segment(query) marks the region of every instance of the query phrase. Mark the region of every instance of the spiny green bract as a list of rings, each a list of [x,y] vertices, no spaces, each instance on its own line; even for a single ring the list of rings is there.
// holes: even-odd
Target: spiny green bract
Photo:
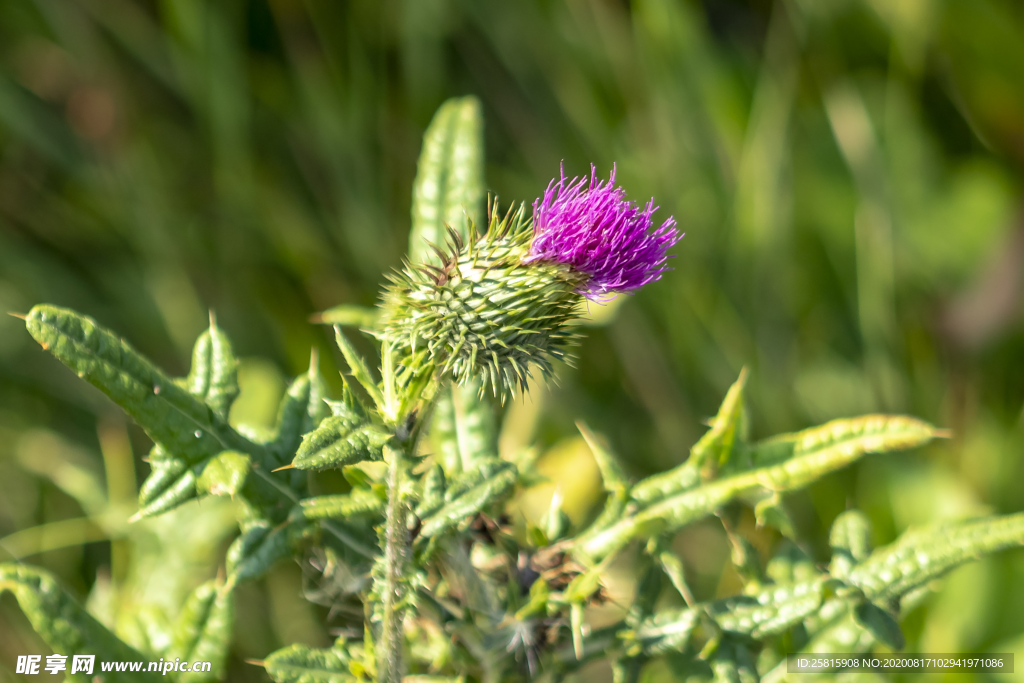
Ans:
[[[467,242],[450,229],[448,249],[434,248],[441,260],[440,265],[410,265],[391,277],[392,283],[385,295],[384,335],[397,349],[403,349],[409,358],[425,348],[434,365],[463,385],[480,377],[484,393],[489,385],[495,395],[515,394],[516,387],[524,391],[534,366],[547,378],[553,373],[552,360],[565,360],[567,349],[576,340],[568,325],[576,318],[581,299],[578,293],[582,277],[561,264],[522,264],[534,233],[521,205],[499,217],[496,204],[492,204],[486,233],[479,237],[473,228]]]

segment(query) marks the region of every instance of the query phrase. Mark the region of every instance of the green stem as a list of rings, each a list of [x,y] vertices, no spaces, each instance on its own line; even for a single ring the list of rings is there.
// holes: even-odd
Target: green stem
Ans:
[[[405,450],[388,448],[390,459],[387,483],[388,489],[388,503],[386,513],[385,546],[385,583],[382,598],[384,615],[381,642],[381,655],[378,660],[379,678],[380,683],[400,683],[403,675],[402,630],[402,612],[400,605],[404,593],[403,580],[408,542],[405,505],[401,498],[402,478],[406,456]]]

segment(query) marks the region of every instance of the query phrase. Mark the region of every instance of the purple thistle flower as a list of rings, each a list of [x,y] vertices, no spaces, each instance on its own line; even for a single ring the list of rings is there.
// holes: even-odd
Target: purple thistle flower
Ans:
[[[607,182],[597,180],[594,165],[589,181],[584,177],[567,182],[563,169],[560,179],[550,183],[543,196],[533,203],[534,236],[526,263],[541,261],[561,263],[588,277],[579,292],[591,300],[600,301],[615,293],[630,293],[651,282],[658,280],[666,270],[667,250],[684,236],[677,230],[674,218],[670,217],[657,229],[652,229],[652,215],[656,208],[653,199],[643,208],[625,199],[625,190],[615,185],[615,166]]]

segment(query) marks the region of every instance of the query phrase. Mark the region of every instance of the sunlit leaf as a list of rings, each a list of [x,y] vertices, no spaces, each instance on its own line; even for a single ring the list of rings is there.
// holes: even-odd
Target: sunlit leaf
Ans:
[[[450,226],[464,239],[469,236],[469,220],[479,225],[484,192],[483,163],[483,122],[480,102],[475,97],[451,98],[439,108],[425,134],[413,189],[412,222],[409,245],[409,261],[415,264],[437,258],[431,252],[430,245],[443,246],[446,239],[446,226]]]
[[[220,581],[208,581],[197,588],[188,598],[175,623],[172,644],[167,656],[168,659],[180,658],[187,662],[200,661],[212,663],[211,672],[188,672],[179,674],[179,680],[196,682],[220,680],[223,676],[233,628],[234,602],[233,590]]]
[[[33,628],[54,651],[66,655],[94,655],[96,659],[94,675],[99,671],[99,661],[144,661],[146,657],[123,642],[87,613],[85,609],[62,588],[54,577],[44,570],[18,564],[0,564],[0,592],[9,591],[14,595]],[[146,672],[111,672],[103,674],[106,680],[117,682],[161,680],[159,676]],[[77,683],[91,683],[93,676],[68,674],[68,679]],[[72,669],[68,659],[68,673]]]

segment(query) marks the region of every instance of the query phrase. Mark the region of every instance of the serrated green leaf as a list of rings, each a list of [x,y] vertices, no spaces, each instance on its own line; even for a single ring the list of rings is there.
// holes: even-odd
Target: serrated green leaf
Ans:
[[[766,576],[777,584],[786,585],[815,580],[821,574],[812,558],[808,556],[804,550],[791,541],[784,541],[768,563],[765,572]]]
[[[642,505],[650,505],[666,498],[692,489],[700,484],[701,480],[699,470],[687,462],[668,471],[648,477],[636,483],[630,491],[630,498]]]
[[[677,611],[665,610],[643,621],[633,632],[629,633],[627,643],[634,640],[639,644],[643,652],[652,655],[660,654],[670,651],[681,651],[687,647],[694,632],[700,621],[700,612],[692,608]]]
[[[726,637],[719,643],[712,658],[708,662],[712,670],[714,683],[758,683],[760,679],[757,670],[756,663],[748,647],[742,642],[736,639]]]
[[[500,500],[515,487],[517,471],[513,464],[505,461],[496,460],[481,464],[474,472],[466,473],[454,480],[445,495],[446,503],[435,513],[424,519],[419,538],[429,538],[459,525],[468,517],[486,509]]]
[[[871,522],[863,513],[857,510],[848,510],[840,514],[833,523],[828,541],[832,549],[832,559],[830,565],[830,572],[835,576],[845,578],[854,565],[867,559],[870,555],[873,547]]]
[[[304,435],[316,429],[331,413],[331,409],[325,400],[326,390],[320,370],[316,353],[311,355],[310,367],[306,374],[295,378],[281,402],[277,422],[277,434],[269,449],[275,456],[274,467],[286,464],[292,461]]]
[[[447,476],[451,478],[463,471],[471,471],[479,461],[496,458],[497,454],[497,437],[493,408],[487,399],[480,396],[480,385],[478,381],[472,381],[463,386],[451,384],[440,392],[435,405],[430,433],[434,451]]]
[[[607,447],[607,441],[602,435],[595,433],[582,421],[578,421],[576,425],[591,451],[601,473],[603,486],[608,495],[616,497],[626,495],[629,488],[629,482],[622,468],[618,457]]]
[[[688,461],[668,471],[651,476],[635,484],[630,491],[630,498],[642,505],[649,505],[666,498],[689,490],[699,485],[701,481],[713,478],[721,467],[728,464],[737,443],[737,436],[743,437],[743,392],[748,374],[745,368],[736,382],[730,387],[716,415],[710,422],[710,428],[692,448]]]
[[[371,373],[369,367],[344,335],[340,326],[335,325],[335,337],[336,343],[346,360],[351,374],[367,392],[379,410],[384,411],[386,405],[380,388]]]
[[[1010,547],[1024,545],[1024,512],[1012,515],[972,520],[907,532],[895,542],[874,552],[871,556],[849,572],[847,582],[861,589],[870,600],[884,602],[901,596],[956,567],[991,553]]]
[[[734,499],[753,494],[760,495],[798,489],[834,470],[844,467],[867,453],[878,453],[920,446],[941,434],[927,423],[912,418],[873,415],[847,420],[839,420],[786,437],[789,457],[772,465],[733,474],[661,500],[605,529],[586,533],[577,540],[576,551],[583,560],[597,561],[616,551],[634,538],[648,538],[678,529],[713,512]]]
[[[299,469],[321,469],[351,465],[363,461],[380,461],[383,457],[383,446],[394,437],[371,424],[353,426],[350,418],[333,416],[324,420],[317,429],[303,437],[292,464]]]
[[[240,537],[234,541],[228,550],[226,561],[226,568],[229,575],[229,585],[258,578],[271,569],[276,562],[292,555],[311,528],[305,520],[294,518],[285,523],[274,527],[268,522],[262,520],[251,524],[245,529]]]
[[[446,487],[446,481],[444,471],[440,464],[434,464],[423,477],[420,484],[420,501],[414,512],[421,519],[430,515],[439,510],[444,503],[444,498]]]
[[[854,606],[852,611],[853,617],[857,624],[869,632],[879,642],[895,650],[902,650],[905,644],[904,636],[897,621],[889,612],[869,601],[865,600]]]
[[[737,534],[730,534],[729,538],[731,546],[731,560],[741,578],[746,585],[746,590],[759,589],[764,582],[764,574],[761,568],[757,550],[746,538]]]
[[[675,611],[664,611],[642,621],[629,636],[639,642],[646,654],[652,655],[671,650],[685,649],[702,615],[706,613],[724,633],[759,640],[782,632],[816,612],[830,592],[833,582],[824,576],[811,581],[793,585],[768,587],[752,595],[740,595]]]
[[[152,471],[140,488],[139,501],[139,509],[135,516],[139,519],[154,516],[167,512],[197,497],[196,475],[194,469],[183,459],[168,454],[158,445],[151,450],[149,461]]]
[[[890,452],[920,447],[945,433],[918,419],[903,416],[869,415],[863,417],[833,421],[819,427],[769,440],[769,444],[774,442],[792,445],[792,454],[783,462],[773,466],[759,468],[755,471],[764,488],[775,491],[791,490],[805,486],[827,473],[845,466],[866,454]]]
[[[240,492],[251,469],[250,459],[248,455],[234,451],[223,451],[206,462],[196,483],[197,492],[213,495],[225,495],[233,497]]]
[[[318,496],[302,500],[293,515],[301,517],[307,520],[330,518],[338,518],[342,519],[362,515],[378,515],[383,513],[385,504],[383,492],[379,493],[372,490],[356,489],[349,493]]]
[[[0,564],[0,596],[5,590],[12,593],[35,630],[55,652],[65,655],[95,655],[98,661],[143,661],[146,657],[119,639],[95,619],[63,589],[51,574],[41,569],[19,564]],[[161,678],[148,672],[136,672],[126,673],[110,672],[104,674],[105,680],[114,683],[129,683],[140,681],[156,681]],[[91,683],[93,676],[68,673],[67,680],[77,683]],[[99,666],[97,661],[93,674],[98,673]],[[69,659],[68,672],[71,668]]]
[[[264,665],[271,678],[277,683],[355,683],[358,679],[351,674],[349,656],[339,648],[323,649],[312,648],[302,645],[292,645],[272,653],[266,658]]]
[[[442,246],[446,239],[446,226],[450,226],[464,239],[468,238],[469,228],[467,218],[480,225],[484,191],[483,150],[483,120],[479,101],[475,97],[451,98],[439,108],[425,134],[413,189],[412,220],[409,247],[409,260],[414,264],[438,260],[430,248],[430,244]]]
[[[185,682],[195,682],[220,680],[223,676],[233,627],[234,599],[232,588],[219,581],[213,580],[200,585],[188,598],[175,623],[172,644],[166,659],[180,658],[184,661],[203,661],[212,663],[211,672],[188,672],[179,674],[178,680]]]
[[[560,491],[557,489],[552,497],[551,504],[548,510],[542,518],[540,523],[545,535],[549,542],[554,542],[560,540],[569,534],[571,527],[571,520],[562,508],[563,498]]]
[[[217,327],[211,313],[210,327],[200,335],[194,346],[191,369],[186,380],[186,387],[189,393],[205,401],[220,419],[226,420],[229,409],[239,392],[237,377],[237,361],[227,336]]]
[[[810,640],[801,650],[803,652],[834,653],[851,652],[864,652],[870,649],[876,641],[871,634],[856,622],[852,610],[853,604],[848,597],[833,597],[824,604],[817,614],[807,620],[808,631],[812,636]]]
[[[36,341],[81,377],[101,390],[138,422],[152,439],[170,453],[192,464],[232,446],[221,441],[215,415],[211,407],[174,382],[125,342],[87,317],[70,310],[44,304],[33,307],[26,320],[26,327]]]
[[[714,478],[718,472],[729,460],[738,437],[742,430],[741,423],[743,416],[743,393],[748,375],[747,369],[743,368],[736,382],[728,390],[717,414],[710,423],[710,428],[691,449],[688,464],[700,471],[702,479],[706,480]]]
[[[756,503],[754,511],[757,527],[764,527],[768,526],[777,529],[786,537],[792,539],[796,538],[795,526],[789,514],[784,507],[782,498],[777,491]]]
[[[708,611],[724,631],[760,639],[780,633],[818,610],[831,589],[833,582],[823,577],[811,581],[785,586],[771,586],[751,596],[738,596],[711,603]]]

